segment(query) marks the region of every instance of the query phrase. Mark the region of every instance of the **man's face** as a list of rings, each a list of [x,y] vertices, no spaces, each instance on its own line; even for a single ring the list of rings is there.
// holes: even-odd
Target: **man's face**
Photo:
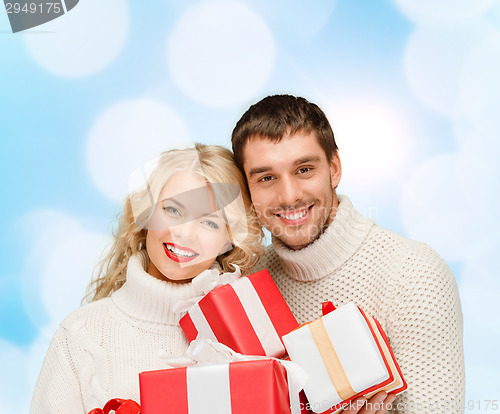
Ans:
[[[337,154],[333,155],[331,161],[327,160],[325,152],[319,143],[314,132],[307,134],[299,133],[284,136],[279,142],[274,142],[266,138],[256,137],[249,139],[243,149],[244,170],[248,181],[251,198],[261,223],[266,228],[285,245],[293,249],[301,249],[316,240],[335,215],[338,203],[334,188],[338,185],[341,175],[341,165]]]

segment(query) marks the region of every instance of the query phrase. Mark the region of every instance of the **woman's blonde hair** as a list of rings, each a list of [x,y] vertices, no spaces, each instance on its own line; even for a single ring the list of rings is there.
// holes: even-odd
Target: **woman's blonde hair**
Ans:
[[[262,243],[263,233],[250,200],[244,178],[234,162],[233,155],[228,149],[215,145],[195,144],[194,148],[178,149],[167,151],[161,154],[156,167],[150,175],[144,188],[133,192],[125,200],[123,212],[119,220],[118,230],[113,234],[114,239],[110,248],[105,251],[88,288],[84,300],[93,301],[106,297],[123,286],[126,280],[127,265],[130,258],[140,251],[146,251],[147,225],[157,204],[161,190],[172,175],[180,171],[194,172],[203,176],[209,185],[226,184],[234,184],[227,186],[217,186],[216,196],[219,205],[224,206],[224,212],[231,241],[234,247],[229,251],[216,258],[223,271],[235,271],[233,265],[238,265],[244,275],[255,265],[264,252]],[[239,190],[236,198],[234,188]]]

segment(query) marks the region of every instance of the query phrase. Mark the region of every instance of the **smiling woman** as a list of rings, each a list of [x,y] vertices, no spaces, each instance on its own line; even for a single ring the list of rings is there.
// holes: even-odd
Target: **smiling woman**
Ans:
[[[164,186],[160,195],[161,203],[158,203],[154,213],[157,228],[149,228],[146,238],[146,246],[151,261],[148,269],[148,273],[160,279],[167,279],[173,281],[183,281],[190,280],[202,271],[211,266],[216,257],[231,249],[231,242],[221,210],[217,210],[211,202],[214,196],[213,192],[201,175],[191,173],[179,172],[172,176]]]
[[[234,265],[239,266],[244,274],[258,260],[254,253],[261,251],[260,241],[261,231],[257,221],[251,210],[249,197],[241,174],[233,162],[232,153],[223,147],[197,144],[195,149],[173,150],[163,153],[158,159],[155,167],[146,181],[133,191],[125,203],[124,211],[112,249],[102,262],[97,279],[93,281],[94,290],[92,300],[100,299],[120,288],[126,280],[127,260],[139,251],[147,249],[150,261],[148,271],[163,280],[190,280],[205,268],[209,268],[216,258],[224,271],[234,271]],[[194,240],[203,255],[190,262],[170,260],[167,265],[162,263],[169,257],[166,252],[188,246],[185,239]],[[213,248],[215,234],[225,240],[217,253],[208,258],[206,250]],[[217,232],[206,223],[209,214],[220,227]],[[157,265],[161,267],[160,276],[154,269]],[[193,228],[194,223],[201,228],[201,232]],[[199,240],[202,234],[205,238],[204,243]],[[205,237],[207,230],[212,234]],[[198,266],[204,260],[204,265]]]
[[[34,392],[31,413],[64,412],[86,413],[96,407],[102,407],[109,399],[117,397],[139,401],[138,376],[139,372],[165,368],[162,354],[179,355],[186,350],[188,343],[178,323],[185,312],[174,312],[174,305],[180,301],[188,300],[203,293],[190,282],[199,274],[210,269],[225,271],[220,278],[228,282],[246,272],[256,263],[263,251],[261,244],[262,231],[250,207],[250,202],[241,174],[235,165],[230,151],[221,147],[196,144],[195,148],[168,151],[160,155],[156,166],[140,188],[136,188],[127,199],[117,233],[95,279],[90,285],[88,299],[93,302],[72,313],[62,322],[51,343]]]

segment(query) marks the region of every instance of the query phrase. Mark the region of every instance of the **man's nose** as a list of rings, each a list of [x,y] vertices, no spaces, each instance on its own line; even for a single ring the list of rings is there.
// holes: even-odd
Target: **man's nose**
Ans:
[[[293,206],[302,199],[303,194],[301,186],[298,182],[291,177],[284,176],[280,178],[278,185],[277,191],[277,195],[279,203],[284,206]]]

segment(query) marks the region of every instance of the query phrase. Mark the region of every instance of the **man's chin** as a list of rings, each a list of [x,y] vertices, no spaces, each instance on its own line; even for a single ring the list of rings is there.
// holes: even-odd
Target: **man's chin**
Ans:
[[[309,224],[307,225],[299,226],[294,228],[290,226],[274,225],[276,226],[265,226],[275,238],[288,248],[295,250],[299,250],[305,248],[319,238],[324,228],[323,226]]]
[[[315,241],[319,236],[319,234],[315,236],[311,235],[308,237],[301,236],[301,237],[286,236],[282,237],[275,236],[281,243],[290,249],[294,250],[298,250],[302,249],[306,247]]]

